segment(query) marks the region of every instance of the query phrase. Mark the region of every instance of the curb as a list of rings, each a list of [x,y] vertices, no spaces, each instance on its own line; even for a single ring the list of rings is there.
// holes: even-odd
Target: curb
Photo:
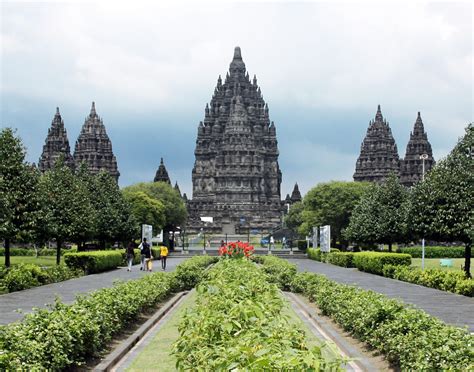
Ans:
[[[188,291],[178,293],[174,296],[149,319],[143,324],[130,336],[115,349],[105,357],[105,359],[92,370],[95,372],[109,372],[139,341],[143,339],[150,329],[158,323],[183,297],[189,293]]]

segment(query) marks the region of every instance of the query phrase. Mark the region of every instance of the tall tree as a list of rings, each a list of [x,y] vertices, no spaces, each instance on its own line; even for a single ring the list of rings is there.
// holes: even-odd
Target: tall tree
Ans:
[[[342,230],[348,225],[350,217],[354,208],[369,186],[369,184],[364,182],[355,182],[331,181],[331,182],[319,184],[308,192],[303,200],[304,209],[302,213],[302,224],[299,230],[301,234],[309,234],[314,226],[331,225],[331,233],[332,243],[334,246],[337,240],[341,241],[343,238],[341,234]]]
[[[18,239],[24,239],[30,237],[34,230],[38,219],[39,207],[37,190],[38,178],[38,174],[35,168],[25,162],[25,149],[19,137],[16,137],[14,131],[10,128],[5,128],[0,131],[0,238],[4,240],[5,252],[5,266],[10,267],[10,245],[13,240]]]
[[[54,168],[42,175],[40,182],[40,192],[44,214],[44,219],[42,226],[45,235],[56,240],[57,249],[56,260],[57,264],[60,264],[61,248],[65,240],[75,240],[80,236],[89,235],[93,228],[93,220],[88,218],[94,214],[90,200],[89,192],[83,183],[76,177],[71,169],[64,164],[64,159],[60,158],[56,163]]]
[[[139,227],[143,224],[145,224],[153,226],[154,230],[161,230],[166,222],[165,207],[162,202],[151,197],[142,191],[135,191],[123,190],[122,193],[126,201],[130,204],[132,213],[136,222],[136,231],[140,231]]]
[[[298,202],[297,202],[290,206],[289,211],[286,217],[285,218],[285,223],[287,227],[288,228],[294,231],[298,231],[299,228],[303,222],[302,215],[302,213],[304,209],[304,205],[302,201]]]
[[[455,241],[462,241],[465,245],[465,260],[464,269],[467,277],[471,277],[470,270],[471,250],[474,233],[474,161],[473,157],[474,147],[474,127],[472,123],[467,126],[465,135],[459,141],[447,158],[437,163],[426,176],[424,181],[417,184],[411,193],[409,219],[410,226],[418,236],[436,240]]]

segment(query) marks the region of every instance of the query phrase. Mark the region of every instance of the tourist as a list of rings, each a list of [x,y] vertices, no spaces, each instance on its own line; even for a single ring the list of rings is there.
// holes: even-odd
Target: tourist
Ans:
[[[271,250],[275,248],[274,243],[275,245],[274,237],[272,236],[270,236],[270,240],[269,249]]]
[[[221,240],[220,247],[221,248],[225,247],[226,245],[224,241],[225,240]]]
[[[168,254],[168,248],[165,246],[161,246],[160,249],[160,257],[162,269],[164,272],[166,269],[166,262]]]
[[[131,272],[132,267],[135,254],[134,250],[135,246],[135,243],[132,241],[130,241],[126,249],[126,257],[128,265],[127,271],[130,272]]]
[[[145,267],[146,261],[146,257],[145,252],[144,250],[145,246],[149,246],[145,237],[139,246],[139,247],[141,255],[141,265],[140,270],[146,270],[146,265]]]
[[[143,244],[142,255],[146,256],[144,260],[145,262],[144,270],[148,271],[152,271],[152,261],[153,257],[152,257],[150,245],[146,242],[146,238],[144,238]]]
[[[283,237],[282,240],[282,249],[286,248],[286,237]]]

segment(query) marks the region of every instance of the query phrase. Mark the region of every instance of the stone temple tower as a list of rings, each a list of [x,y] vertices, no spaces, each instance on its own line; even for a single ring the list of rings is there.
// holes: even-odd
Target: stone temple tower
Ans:
[[[83,160],[88,166],[90,172],[94,174],[102,170],[106,171],[114,178],[118,181],[120,174],[117,167],[117,162],[112,150],[112,145],[105,128],[102,119],[97,115],[94,102],[92,102],[91,110],[89,115],[86,119],[75,145],[74,159],[77,168]]]
[[[232,63],[223,83],[220,75],[210,103],[206,105],[204,121],[199,123],[195,152],[195,164],[192,172],[193,194],[192,200],[188,201],[189,214],[188,231],[195,231],[202,227],[200,217],[213,217],[214,222],[205,228],[218,233],[245,232],[249,229],[258,229],[262,231],[268,231],[280,223],[281,208],[280,189],[282,175],[278,163],[278,151],[275,124],[270,121],[268,106],[265,102],[255,76],[251,81],[242,58],[240,47],[235,47]]]
[[[155,175],[154,182],[164,182],[170,185],[171,185],[171,182],[167,171],[163,161],[163,158],[161,158],[160,164],[157,170]]]
[[[405,157],[401,162],[400,181],[403,185],[409,187],[422,179],[423,165],[422,166],[423,160],[419,158],[421,155],[426,154],[428,159],[425,159],[425,172],[427,172],[434,166],[435,162],[433,158],[431,145],[427,138],[427,134],[424,130],[424,126],[419,111],[413,130],[410,134],[410,138],[407,145]]]
[[[383,118],[379,104],[376,114],[375,120],[370,121],[368,130],[361,146],[361,152],[356,164],[356,169],[353,177],[355,181],[360,181],[383,182],[388,175],[392,172],[399,177],[400,163],[397,147],[388,122]]]
[[[48,132],[40,159],[39,158],[38,166],[41,172],[44,172],[53,168],[60,156],[63,155],[65,164],[71,168],[74,168],[74,160],[71,155],[69,143],[66,130],[58,108],[56,108],[56,112]]]

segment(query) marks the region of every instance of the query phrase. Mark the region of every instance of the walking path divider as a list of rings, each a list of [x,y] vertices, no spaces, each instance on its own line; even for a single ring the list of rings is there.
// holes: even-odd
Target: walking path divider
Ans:
[[[93,369],[94,372],[107,372],[112,371],[114,366],[116,366],[125,355],[141,340],[145,338],[147,334],[166,314],[179,305],[182,300],[189,292],[185,291],[179,293],[174,296],[163,306],[149,319],[115,349],[109,354],[105,358],[102,362]]]

